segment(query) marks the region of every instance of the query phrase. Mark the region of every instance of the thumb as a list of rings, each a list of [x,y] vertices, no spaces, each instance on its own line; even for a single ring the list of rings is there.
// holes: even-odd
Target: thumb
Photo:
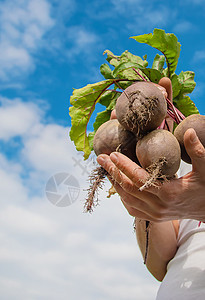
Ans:
[[[110,119],[117,119],[116,112],[115,108],[114,110],[112,110],[110,117]]]
[[[196,171],[202,173],[202,172],[205,173],[205,149],[203,145],[201,143],[194,129],[192,128],[190,128],[185,132],[184,137],[184,142],[185,148],[192,161],[193,171]]]
[[[167,95],[168,99],[172,102],[173,93],[172,88],[172,83],[170,79],[171,78],[165,77],[164,77],[160,79],[158,83],[160,86],[164,87],[167,93]]]

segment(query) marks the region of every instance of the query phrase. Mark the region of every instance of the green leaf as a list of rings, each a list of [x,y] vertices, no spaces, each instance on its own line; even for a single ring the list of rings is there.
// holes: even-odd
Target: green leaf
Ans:
[[[128,79],[131,80],[139,80],[140,78],[138,74],[132,69],[134,68],[136,69],[141,68],[143,67],[139,65],[139,64],[131,62],[123,62],[117,66],[113,72],[113,74],[115,77]]]
[[[180,94],[178,98],[173,101],[174,104],[182,113],[186,117],[192,114],[199,114],[199,112],[193,101],[191,100],[189,96],[185,96]]]
[[[111,91],[109,90],[105,92],[101,97],[99,103],[105,106],[109,110],[113,110],[115,106],[117,98],[121,95],[121,92],[117,91]]]
[[[182,72],[184,71],[182,71],[178,76],[179,83],[181,84],[181,87],[182,85],[181,91],[185,94],[191,93],[194,89],[196,85],[196,84],[194,80],[195,73],[191,71]]]
[[[103,54],[103,55],[106,54],[107,54],[107,58],[106,59],[109,63],[115,67],[117,67],[120,62],[120,56],[117,56],[113,54],[110,50],[105,50]]]
[[[155,69],[147,68],[145,69],[141,69],[144,75],[142,76],[146,75],[149,80],[154,83],[158,83],[161,78],[163,77],[161,73],[157,70]]]
[[[114,78],[113,73],[113,72],[110,68],[106,63],[105,63],[101,65],[100,70],[101,74],[103,75],[105,79],[112,79]]]
[[[107,109],[103,111],[98,113],[97,114],[95,121],[93,125],[93,126],[95,130],[93,132],[89,133],[88,138],[91,151],[93,150],[93,142],[94,136],[98,128],[104,123],[110,119],[111,112],[112,111]]]
[[[171,79],[170,77],[172,83],[173,97],[173,98],[176,102],[179,94],[182,98],[182,96],[192,92],[194,89],[196,84],[194,80],[194,72],[190,71],[186,71],[184,72],[182,71],[179,75],[173,74],[172,73]],[[163,71],[163,76],[166,76],[166,70]]]
[[[169,77],[168,70],[168,68],[165,68],[162,73],[164,77]],[[170,77],[171,79],[171,76]]]
[[[131,62],[125,62],[118,65],[113,72],[113,74],[115,77],[127,79],[132,80],[142,80],[142,77],[140,77],[140,75],[143,76],[146,80],[149,80],[155,83],[159,83],[157,82],[162,78],[162,74],[157,70],[155,69],[145,68],[141,66],[138,64]],[[138,74],[138,73],[140,74],[139,76]]]
[[[80,89],[75,89],[72,96],[70,98],[70,104],[72,105],[69,110],[72,126],[70,132],[70,138],[75,143],[77,151],[84,151],[84,158],[87,159],[91,152],[89,141],[87,134],[87,129],[88,123],[97,103],[99,102],[100,98],[109,86],[113,84],[113,80],[106,80],[100,82],[88,85]]]
[[[134,55],[126,50],[119,56],[114,55],[111,51],[107,50],[103,53],[107,53],[107,60],[110,64],[114,66],[115,68],[112,73],[112,74],[115,78],[126,79],[135,81],[138,80],[142,80],[141,77],[132,69],[134,68],[138,70],[140,74],[141,73],[140,69],[143,69],[147,67],[148,63],[146,60],[146,56],[144,57],[144,61],[141,57]],[[130,85],[132,83],[128,82],[120,82],[122,83],[116,85],[116,88],[120,88],[124,89]]]
[[[91,134],[90,132],[88,136],[89,144],[91,151],[93,150],[93,141],[95,133],[96,132],[91,132]]]
[[[109,108],[113,99],[117,100],[116,99],[121,95],[121,92],[117,91],[115,91],[107,90],[101,97],[99,101],[99,103],[108,108]]]
[[[103,111],[98,113],[97,114],[95,122],[93,125],[94,129],[95,129],[94,134],[97,130],[102,124],[110,119],[111,112],[112,111],[107,109]]]
[[[125,89],[136,81],[136,78],[132,80],[122,81],[118,82],[115,86],[116,90],[117,89],[125,90]],[[124,75],[119,76],[122,78],[123,76]]]
[[[130,62],[136,64],[137,64],[143,67],[147,67],[148,66],[148,62],[146,60],[146,56],[144,60],[140,57],[135,55],[134,55],[128,51],[127,50],[123,52],[120,57],[120,62]]]
[[[156,55],[153,62],[152,69],[155,69],[159,71],[160,72],[164,71],[163,70],[164,65],[165,61],[165,56],[163,55],[156,54]]]
[[[134,55],[128,51],[126,50],[119,56],[115,55],[110,51],[109,50],[105,50],[103,54],[107,54],[107,58],[106,59],[110,64],[116,68],[119,64],[123,63],[128,62],[140,65],[140,66],[145,68],[146,67],[148,66],[148,62],[146,60],[146,55],[144,59],[144,61],[141,57]]]
[[[157,49],[163,53],[166,58],[166,61],[168,69],[168,77],[170,77],[172,73],[173,74],[176,69],[180,52],[181,45],[180,44],[177,39],[177,37],[173,34],[166,34],[164,30],[158,29],[154,29],[153,34],[152,33],[136,36],[130,37],[141,43],[145,43]]]
[[[112,92],[106,97],[109,97],[109,106],[108,104],[106,110],[103,111],[98,113],[97,114],[95,121],[93,125],[94,129],[94,132],[96,132],[96,131],[102,124],[110,119],[110,116],[112,111],[115,107],[117,99],[120,95],[121,93]]]
[[[172,86],[173,94],[173,99],[175,99],[180,93],[182,86],[179,81],[178,76],[179,75],[173,74],[171,77]]]
[[[91,150],[93,150],[93,140],[95,133],[100,126],[111,118],[110,117],[112,111],[115,107],[117,98],[119,97],[119,93],[112,92],[108,91],[110,92],[106,95],[106,98],[109,98],[109,105],[107,106],[106,110],[103,111],[98,113],[97,114],[95,121],[93,125],[94,129],[94,132],[91,133],[90,132],[88,137],[89,141]],[[102,105],[101,101],[103,96],[102,95],[100,102]],[[106,103],[107,105],[108,103],[108,102]]]

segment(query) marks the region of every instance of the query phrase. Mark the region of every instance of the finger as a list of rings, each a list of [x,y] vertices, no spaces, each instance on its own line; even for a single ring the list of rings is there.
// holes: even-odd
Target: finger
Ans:
[[[141,199],[145,197],[144,193],[148,196],[144,199],[151,202],[154,198],[157,203],[159,201],[158,196],[161,188],[165,183],[162,184],[160,181],[155,181],[155,185],[148,187],[143,191],[139,191],[139,188],[144,185],[144,184],[147,180],[149,176],[148,172],[135,163],[127,157],[121,153],[117,152],[114,152],[110,154],[110,158],[112,161],[121,172],[126,175],[126,177],[130,179],[138,188],[138,192],[137,197]],[[143,193],[142,195],[139,194]]]
[[[142,193],[139,193],[139,197],[136,196],[138,195],[133,195],[126,192],[118,183],[114,182],[113,181],[113,185],[116,190],[121,197],[122,198],[124,199],[124,203],[130,207],[139,211],[143,212],[143,213],[153,217],[155,216],[156,217],[158,210],[159,212],[160,207],[158,203],[154,197],[150,198],[149,196],[149,201],[147,201],[147,195],[146,195],[143,197],[142,198],[140,197]]]
[[[155,219],[159,216],[153,212],[158,211],[157,200],[155,203],[155,199],[152,199],[152,203],[154,204],[155,208],[156,209],[151,208],[146,202],[142,201],[138,198],[130,194],[126,193],[120,185],[110,177],[108,175],[108,177],[110,181],[121,198],[121,200],[128,212],[131,216],[137,217],[141,219],[152,221],[157,220]]]
[[[121,186],[122,186],[125,191],[126,189],[126,192],[136,194],[134,193],[138,192],[138,189],[132,181],[116,167],[114,163],[111,161],[109,156],[105,154],[102,154],[97,157],[97,161],[108,173],[114,181],[115,182],[116,182]]]
[[[184,137],[184,142],[185,148],[187,152],[190,157],[191,158],[193,171],[196,172],[203,173],[204,176],[205,174],[205,148],[204,148],[196,134],[195,130],[192,128],[190,128],[185,132]]]
[[[165,88],[167,92],[167,96],[170,101],[172,101],[172,96],[173,94],[172,89],[172,85],[171,81],[168,77],[165,77],[161,78],[159,82],[157,83],[161,86]]]
[[[134,162],[127,157],[121,153],[117,152],[114,152],[110,154],[110,158],[111,160],[123,174],[124,173],[132,182],[136,183],[135,184],[138,188],[143,185],[143,184],[146,180],[148,177],[148,173],[142,168]]]
[[[127,194],[128,193],[133,196],[138,198],[145,202],[149,203],[149,207],[150,205],[154,208],[155,204],[158,205],[158,200],[157,196],[154,195],[149,193],[148,189],[145,191],[141,192],[136,184],[115,166],[115,164],[111,161],[109,156],[105,154],[100,154],[97,158],[98,163],[107,171],[109,175],[107,176],[115,187],[116,182],[126,193]],[[139,183],[141,187],[142,184],[143,186],[144,181]],[[135,162],[134,165],[136,165]],[[111,178],[109,176],[110,174]]]
[[[151,216],[135,208],[128,205],[127,204],[123,199],[122,197],[121,200],[124,206],[128,212],[131,216],[136,217],[143,220],[151,221],[155,221],[155,219]]]
[[[117,119],[116,112],[115,108],[111,113],[110,118],[111,119]]]
[[[172,102],[173,93],[172,90],[172,85],[171,81],[168,77],[165,77],[161,78],[158,84],[164,88],[166,89],[168,99]],[[167,115],[165,119],[166,119],[166,121],[167,125],[165,125],[165,129],[166,129],[172,132],[173,130],[173,119],[168,116],[170,115]]]

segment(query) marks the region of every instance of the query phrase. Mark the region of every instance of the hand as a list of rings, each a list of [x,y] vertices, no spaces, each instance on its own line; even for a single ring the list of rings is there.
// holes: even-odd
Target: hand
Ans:
[[[110,176],[108,177],[118,193],[121,197],[121,199],[129,214],[138,218],[156,222],[160,222],[179,219],[195,219],[201,221],[205,221],[205,149],[198,139],[194,130],[192,129],[188,129],[184,137],[185,146],[188,153],[192,160],[192,171],[186,175],[178,179],[173,179],[162,184],[159,182],[159,187],[151,187],[143,191],[139,191],[139,187],[142,186],[148,175],[146,171],[122,154],[117,152],[111,153],[110,157],[103,154],[98,156],[97,160],[100,165],[107,170]]]

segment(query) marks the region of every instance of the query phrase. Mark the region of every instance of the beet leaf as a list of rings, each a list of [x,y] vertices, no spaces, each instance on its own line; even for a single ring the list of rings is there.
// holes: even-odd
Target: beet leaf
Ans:
[[[115,55],[109,50],[105,50],[107,63],[101,64],[100,71],[105,80],[85,86],[79,89],[74,89],[70,99],[71,106],[69,109],[72,124],[70,132],[70,138],[75,144],[77,151],[84,151],[84,158],[87,159],[91,153],[94,134],[100,125],[109,120],[111,112],[115,107],[117,99],[123,91],[125,89],[136,81],[140,80],[144,80],[158,83],[161,78],[165,76],[169,77],[172,81],[173,93],[173,101],[175,106],[186,116],[192,114],[199,113],[194,103],[187,94],[191,93],[194,89],[196,84],[194,80],[194,72],[189,71],[181,72],[178,76],[175,72],[179,58],[181,45],[174,34],[167,33],[163,30],[159,29],[154,29],[153,34],[152,33],[131,37],[141,43],[145,43],[161,51],[163,55],[156,54],[151,68],[148,68],[147,54],[142,58],[125,50],[121,55]],[[97,103],[102,104],[102,111],[98,112],[95,120],[92,125],[95,131],[88,133],[88,125]],[[165,69],[163,65],[167,66]]]
[[[152,33],[136,36],[130,37],[141,43],[145,43],[157,49],[163,53],[166,59],[166,61],[168,69],[168,77],[169,77],[173,74],[176,69],[180,52],[181,45],[180,44],[177,39],[177,37],[173,34],[168,33],[166,34],[164,30],[158,29],[154,29],[153,34]]]

